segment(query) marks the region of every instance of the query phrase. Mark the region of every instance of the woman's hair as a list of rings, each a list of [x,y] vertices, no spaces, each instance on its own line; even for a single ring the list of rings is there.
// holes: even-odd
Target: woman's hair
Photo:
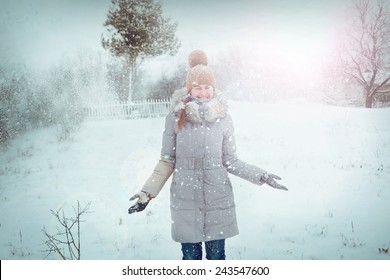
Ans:
[[[178,127],[180,131],[185,125],[186,119],[186,117],[185,108],[186,104],[192,100],[193,100],[193,98],[192,96],[188,96],[182,101],[183,103],[183,107],[179,110],[178,115]]]

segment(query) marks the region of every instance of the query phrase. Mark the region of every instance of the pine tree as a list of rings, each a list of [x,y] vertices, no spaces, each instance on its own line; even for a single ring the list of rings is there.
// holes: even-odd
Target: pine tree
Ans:
[[[107,34],[102,36],[102,44],[103,48],[107,49],[115,56],[126,58],[126,68],[129,72],[127,73],[129,78],[129,95],[124,99],[131,99],[131,93],[134,82],[135,74],[140,63],[147,57],[158,56],[164,54],[168,54],[172,55],[176,54],[180,46],[179,42],[175,35],[178,24],[171,22],[170,18],[163,16],[161,3],[156,3],[152,0],[111,0],[112,4],[109,10],[106,21],[103,25],[107,28]]]

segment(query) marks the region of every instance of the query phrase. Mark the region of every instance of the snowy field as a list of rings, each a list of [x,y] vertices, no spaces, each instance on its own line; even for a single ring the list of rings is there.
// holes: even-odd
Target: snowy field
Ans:
[[[229,102],[235,126],[238,154],[241,159],[283,177],[282,183],[290,189],[287,193],[264,186],[260,187],[230,175],[234,188],[240,234],[226,241],[227,259],[309,260],[314,259],[379,259],[390,260],[390,254],[382,251],[390,246],[390,109],[341,108],[309,104],[274,104],[268,105],[234,102]],[[63,208],[67,216],[73,216],[73,208],[79,200],[82,207],[91,202],[90,213],[84,215],[81,227],[81,259],[95,260],[126,259],[181,259],[180,244],[173,242],[170,237],[169,180],[161,193],[144,212],[128,215],[129,197],[139,190],[152,171],[159,157],[164,118],[151,119],[121,120],[86,122],[67,141],[58,141],[58,128],[39,129],[20,136],[11,143],[8,149],[0,151],[0,259],[45,259],[43,227],[55,235],[58,224],[49,211]],[[48,259],[58,259],[58,255],[50,255]]]

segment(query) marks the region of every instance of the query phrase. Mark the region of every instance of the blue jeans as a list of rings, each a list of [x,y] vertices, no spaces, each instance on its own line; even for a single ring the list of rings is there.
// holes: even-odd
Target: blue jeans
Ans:
[[[225,260],[225,238],[220,240],[207,241],[205,242],[206,254],[206,259],[211,260]],[[198,243],[181,243],[183,256],[182,260],[201,260],[202,258],[202,243],[200,242]]]

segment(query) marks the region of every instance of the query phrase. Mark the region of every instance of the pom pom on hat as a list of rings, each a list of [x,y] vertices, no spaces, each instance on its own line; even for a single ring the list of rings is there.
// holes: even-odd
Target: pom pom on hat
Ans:
[[[195,50],[190,53],[188,59],[188,64],[190,68],[188,71],[187,77],[186,88],[189,93],[194,85],[195,86],[204,84],[211,85],[214,89],[216,84],[214,75],[212,70],[208,65],[208,60],[207,56],[205,52],[201,50]]]
[[[201,64],[202,65],[208,65],[208,58],[205,52],[201,50],[193,50],[189,55],[188,60],[188,64],[190,68],[192,68],[197,65]]]

